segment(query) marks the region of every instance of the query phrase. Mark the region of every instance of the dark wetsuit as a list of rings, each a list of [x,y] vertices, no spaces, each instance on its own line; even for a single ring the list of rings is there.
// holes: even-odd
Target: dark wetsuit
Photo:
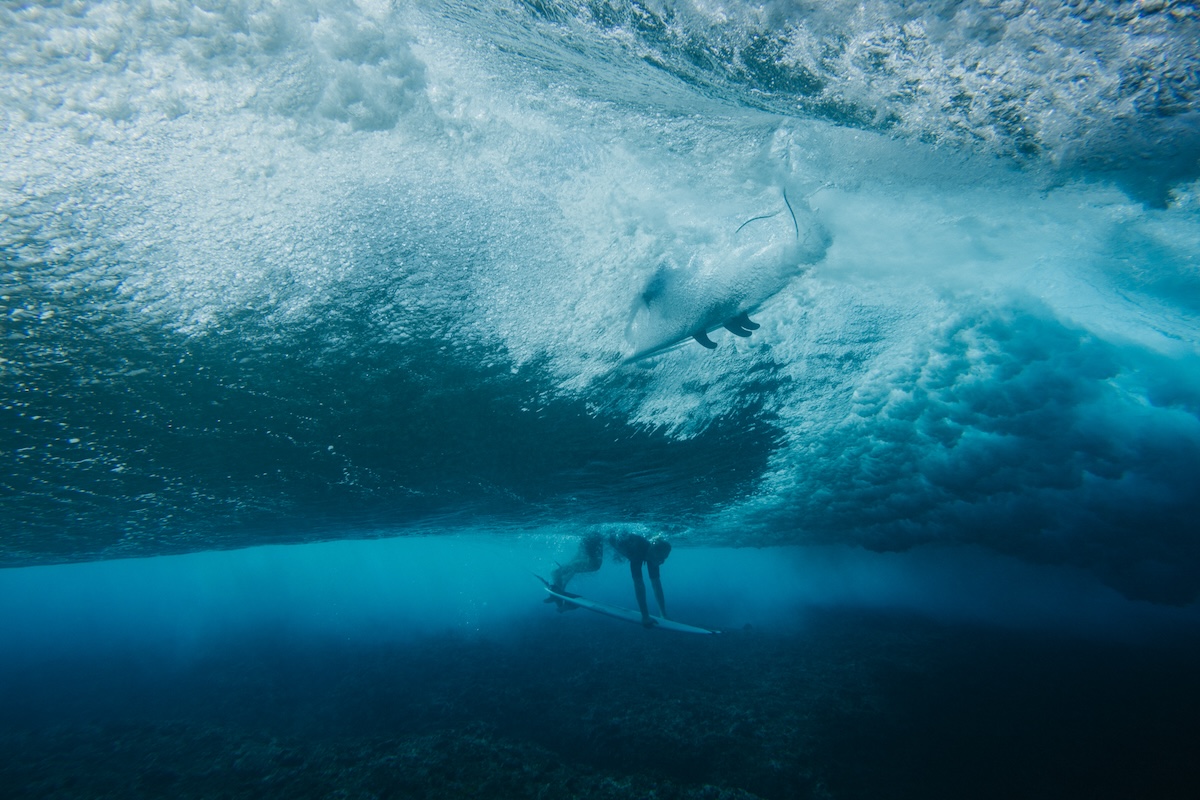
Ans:
[[[624,532],[616,534],[591,533],[582,539],[575,558],[570,562],[557,568],[552,575],[554,586],[562,590],[575,574],[582,572],[595,572],[602,566],[604,545],[606,541],[618,555],[629,562],[636,598],[645,624],[652,625],[647,606],[642,567],[645,563],[662,616],[666,616],[665,602],[660,579],[660,566],[672,549],[665,539],[656,537],[653,541],[640,534]]]
[[[647,567],[647,574],[652,580],[660,577],[660,562],[653,560],[650,555],[650,541],[640,534],[625,534],[609,535],[608,541],[616,552],[630,562],[631,573],[635,576],[635,580],[640,578],[643,562]]]

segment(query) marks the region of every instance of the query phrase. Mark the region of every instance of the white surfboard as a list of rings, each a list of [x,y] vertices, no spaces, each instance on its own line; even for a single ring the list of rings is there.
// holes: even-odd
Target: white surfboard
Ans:
[[[639,624],[643,623],[640,611],[591,600],[572,594],[556,592],[547,583],[545,587],[548,594],[556,599],[575,606],[618,619]],[[654,627],[686,633],[703,634],[717,634],[719,631],[689,625],[661,617],[651,616],[656,623]]]

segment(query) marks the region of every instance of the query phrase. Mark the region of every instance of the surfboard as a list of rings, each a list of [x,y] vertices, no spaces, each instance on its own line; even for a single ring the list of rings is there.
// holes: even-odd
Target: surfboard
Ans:
[[[638,624],[642,624],[642,617],[640,611],[591,600],[574,594],[554,591],[545,580],[541,579],[545,585],[545,589],[551,597],[572,605],[614,618]],[[652,619],[656,622],[655,628],[695,634],[717,634],[719,631],[699,627],[652,615]]]
[[[707,322],[701,327],[689,333],[684,333],[667,341],[643,349],[623,358],[620,364],[627,365],[646,360],[654,357],[688,345],[694,342],[697,333],[710,334],[726,329],[725,322],[742,314],[746,315],[760,311],[757,305],[727,316],[721,315],[721,319]]]

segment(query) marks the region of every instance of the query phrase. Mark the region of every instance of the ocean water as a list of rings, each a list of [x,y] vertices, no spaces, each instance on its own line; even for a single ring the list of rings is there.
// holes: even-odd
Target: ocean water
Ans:
[[[663,798],[1192,797],[1200,771],[1200,299],[1200,11],[1186,2],[861,2],[226,0],[0,3],[0,795],[7,797],[658,797]],[[590,532],[630,529],[674,543],[662,577],[672,617],[723,631],[719,636],[676,635],[544,603],[540,582]],[[610,561],[569,588],[599,601],[634,605],[627,566]]]

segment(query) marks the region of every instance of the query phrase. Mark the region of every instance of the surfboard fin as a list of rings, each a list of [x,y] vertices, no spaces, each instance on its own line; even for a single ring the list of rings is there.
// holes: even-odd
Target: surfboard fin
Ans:
[[[741,328],[750,331],[758,330],[761,326],[749,319],[748,312],[742,312],[742,313],[732,318],[730,322]]]
[[[706,331],[702,330],[693,334],[693,338],[700,344],[707,349],[711,350],[716,349],[717,344],[709,338]]]
[[[732,319],[723,323],[723,327],[731,333],[740,337],[748,337],[752,334],[750,331],[742,327],[733,319]]]

